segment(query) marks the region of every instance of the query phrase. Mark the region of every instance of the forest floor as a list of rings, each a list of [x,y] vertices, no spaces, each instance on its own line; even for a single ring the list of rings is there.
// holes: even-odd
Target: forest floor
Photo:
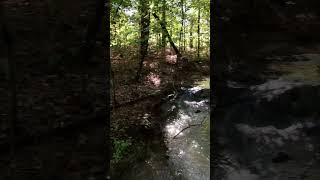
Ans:
[[[113,171],[118,173],[112,175],[116,177],[131,163],[136,163],[140,160],[144,160],[147,151],[146,146],[154,141],[161,142],[163,139],[162,129],[161,127],[164,122],[160,118],[160,106],[168,95],[172,94],[183,86],[190,87],[196,82],[209,77],[210,71],[208,59],[200,62],[191,60],[182,67],[174,64],[175,56],[168,48],[164,59],[158,54],[152,54],[145,59],[143,72],[139,82],[135,81],[136,71],[138,63],[138,61],[126,61],[120,58],[120,53],[113,57],[112,62],[112,68],[114,72],[115,94],[118,105],[112,110],[111,131],[111,136],[114,143],[120,140],[123,140],[131,143],[131,145],[121,156],[121,160],[112,162]],[[117,153],[118,149],[114,148],[113,153]],[[164,144],[161,145],[165,148]]]

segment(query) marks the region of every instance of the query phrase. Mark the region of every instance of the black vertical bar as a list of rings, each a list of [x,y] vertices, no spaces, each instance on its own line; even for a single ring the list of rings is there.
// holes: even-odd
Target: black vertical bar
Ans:
[[[107,0],[106,5],[105,12],[106,28],[106,33],[105,37],[106,37],[104,41],[106,42],[106,59],[105,63],[106,67],[106,107],[107,114],[106,125],[106,145],[105,149],[107,166],[107,175],[106,173],[107,179],[110,179],[110,164],[111,156],[110,145],[111,147],[110,140],[110,127],[111,115],[110,102],[111,104],[110,97],[110,92],[111,88],[110,83],[111,77],[111,72],[110,49],[110,7],[111,5],[110,0]]]
[[[17,110],[17,106],[16,101],[17,103],[16,88],[16,62],[12,54],[12,42],[13,40],[9,31],[4,11],[4,8],[2,2],[0,5],[0,17],[3,35],[4,40],[7,45],[7,54],[8,58],[9,74],[8,72],[9,78],[9,84],[10,98],[9,100],[10,104],[10,118],[9,122],[10,126],[10,164],[9,168],[10,170],[10,175],[9,175],[11,179],[14,179],[14,162],[16,147],[16,130]]]
[[[214,109],[213,111],[214,105],[214,94],[215,90],[214,75],[214,61],[217,59],[214,59],[214,53],[216,50],[216,48],[215,43],[216,45],[214,30],[215,22],[217,21],[214,21],[214,9],[215,5],[213,0],[210,0],[210,179],[213,179],[214,175],[214,156],[214,149],[215,147],[213,146],[214,138],[214,128],[213,115]]]

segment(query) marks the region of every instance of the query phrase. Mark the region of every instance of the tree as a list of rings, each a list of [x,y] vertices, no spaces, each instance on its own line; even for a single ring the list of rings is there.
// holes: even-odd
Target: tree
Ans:
[[[166,0],[162,0],[162,10],[161,8],[162,14],[162,22],[165,26],[166,24]],[[162,29],[162,52],[164,57],[165,53],[164,55],[165,52],[166,44],[166,34],[165,30]]]
[[[150,21],[150,13],[149,0],[140,0],[139,8],[140,16],[140,58],[139,68],[137,72],[136,79],[137,80],[139,80],[143,65],[144,60],[148,52],[148,45],[150,30],[149,31]]]
[[[198,41],[197,52],[197,56],[199,60],[200,56],[200,13],[201,7],[199,4],[198,11],[198,31],[197,29],[198,37]]]
[[[192,49],[193,49],[193,28],[194,22],[192,18],[190,20],[190,33],[189,31],[190,35],[189,48]]]
[[[165,32],[165,35],[168,39],[170,43],[170,44],[175,51],[178,57],[181,57],[182,56],[180,52],[174,43],[169,33],[166,28],[166,25],[162,23],[164,22],[160,21],[159,17],[154,13],[153,12],[153,16],[158,20],[158,23],[159,21],[162,28]]]

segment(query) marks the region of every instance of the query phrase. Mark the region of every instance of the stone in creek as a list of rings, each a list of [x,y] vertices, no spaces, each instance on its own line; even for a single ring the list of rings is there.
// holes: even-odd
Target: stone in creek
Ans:
[[[195,113],[200,113],[201,111],[200,110],[196,110]]]

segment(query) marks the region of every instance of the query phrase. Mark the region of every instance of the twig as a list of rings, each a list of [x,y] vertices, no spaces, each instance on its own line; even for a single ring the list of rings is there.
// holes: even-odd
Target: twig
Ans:
[[[201,126],[206,118],[206,117],[200,122],[202,123],[196,124],[188,124],[188,126],[184,128],[171,139],[174,139],[180,134],[187,129],[192,127],[195,126]]]

